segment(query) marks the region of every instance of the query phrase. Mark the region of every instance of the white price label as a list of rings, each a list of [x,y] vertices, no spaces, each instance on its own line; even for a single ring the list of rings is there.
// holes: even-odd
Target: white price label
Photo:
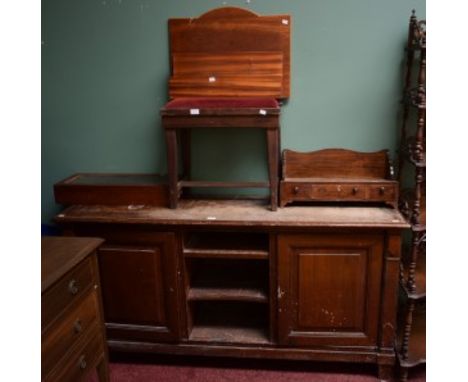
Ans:
[[[200,110],[198,109],[190,109],[190,115],[198,115],[200,114]]]

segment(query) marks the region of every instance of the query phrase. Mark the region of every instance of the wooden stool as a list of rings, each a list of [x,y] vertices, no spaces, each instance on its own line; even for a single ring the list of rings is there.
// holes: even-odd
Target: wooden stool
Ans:
[[[179,98],[168,103],[161,111],[162,125],[165,130],[167,149],[170,201],[170,208],[177,208],[177,204],[181,190],[185,187],[235,187],[243,188],[268,187],[270,191],[271,210],[276,210],[278,203],[277,191],[278,187],[279,139],[279,118],[280,110],[277,101],[273,98]],[[268,157],[269,182],[203,182],[190,180],[190,133],[192,128],[208,128],[257,128],[264,129],[266,133]],[[182,152],[182,164],[186,179],[179,181],[178,176],[178,140],[180,141]]]
[[[266,187],[270,188],[271,209],[276,210],[278,202],[279,155],[280,149],[279,117],[280,111],[278,100],[289,98],[290,88],[290,15],[260,16],[248,10],[234,7],[225,7],[210,11],[197,18],[187,19],[169,19],[171,74],[169,82],[169,96],[171,101],[161,109],[162,125],[166,134],[170,198],[170,208],[176,208],[181,190],[185,187],[237,187],[241,188]],[[269,182],[203,182],[190,180],[190,133],[192,128],[249,128],[264,129],[267,137]],[[178,139],[182,150],[182,161],[186,179],[178,180]]]

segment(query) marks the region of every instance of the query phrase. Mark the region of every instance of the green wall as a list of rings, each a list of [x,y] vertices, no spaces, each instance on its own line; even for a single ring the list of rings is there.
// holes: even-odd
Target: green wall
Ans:
[[[195,17],[210,9],[225,5],[246,7],[262,14],[276,14],[287,13],[292,15],[292,90],[289,102],[282,110],[282,147],[305,151],[329,147],[344,147],[364,151],[386,148],[394,150],[396,145],[398,105],[401,89],[403,51],[411,9],[415,8],[420,19],[425,17],[425,0],[260,0],[242,1],[184,0],[42,0],[42,222],[47,224],[60,207],[54,204],[52,186],[57,181],[75,172],[166,172],[165,146],[157,112],[167,99],[168,57],[167,19],[173,17]],[[193,174],[200,179],[260,179],[267,179],[264,138],[259,131],[199,131],[193,138]]]

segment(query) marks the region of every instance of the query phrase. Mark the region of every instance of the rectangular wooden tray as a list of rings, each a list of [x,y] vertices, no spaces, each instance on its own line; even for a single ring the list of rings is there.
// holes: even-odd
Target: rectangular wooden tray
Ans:
[[[280,183],[280,207],[295,202],[308,202],[375,203],[386,204],[396,208],[398,200],[398,182],[392,179],[393,173],[389,159],[387,150],[365,153],[342,149],[326,149],[317,151],[304,153],[284,149],[282,157],[282,179]]]
[[[113,205],[143,205],[168,206],[168,187],[166,178],[157,174],[120,174],[98,173],[77,173],[59,182],[54,185],[54,192],[55,200],[58,204],[67,205],[94,205],[98,204]]]

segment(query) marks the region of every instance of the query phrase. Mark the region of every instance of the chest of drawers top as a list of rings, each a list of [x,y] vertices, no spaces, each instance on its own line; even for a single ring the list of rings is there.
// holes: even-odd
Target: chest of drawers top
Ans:
[[[95,238],[73,237],[43,237],[41,245],[41,294],[42,294],[91,253],[104,242],[102,239]]]

